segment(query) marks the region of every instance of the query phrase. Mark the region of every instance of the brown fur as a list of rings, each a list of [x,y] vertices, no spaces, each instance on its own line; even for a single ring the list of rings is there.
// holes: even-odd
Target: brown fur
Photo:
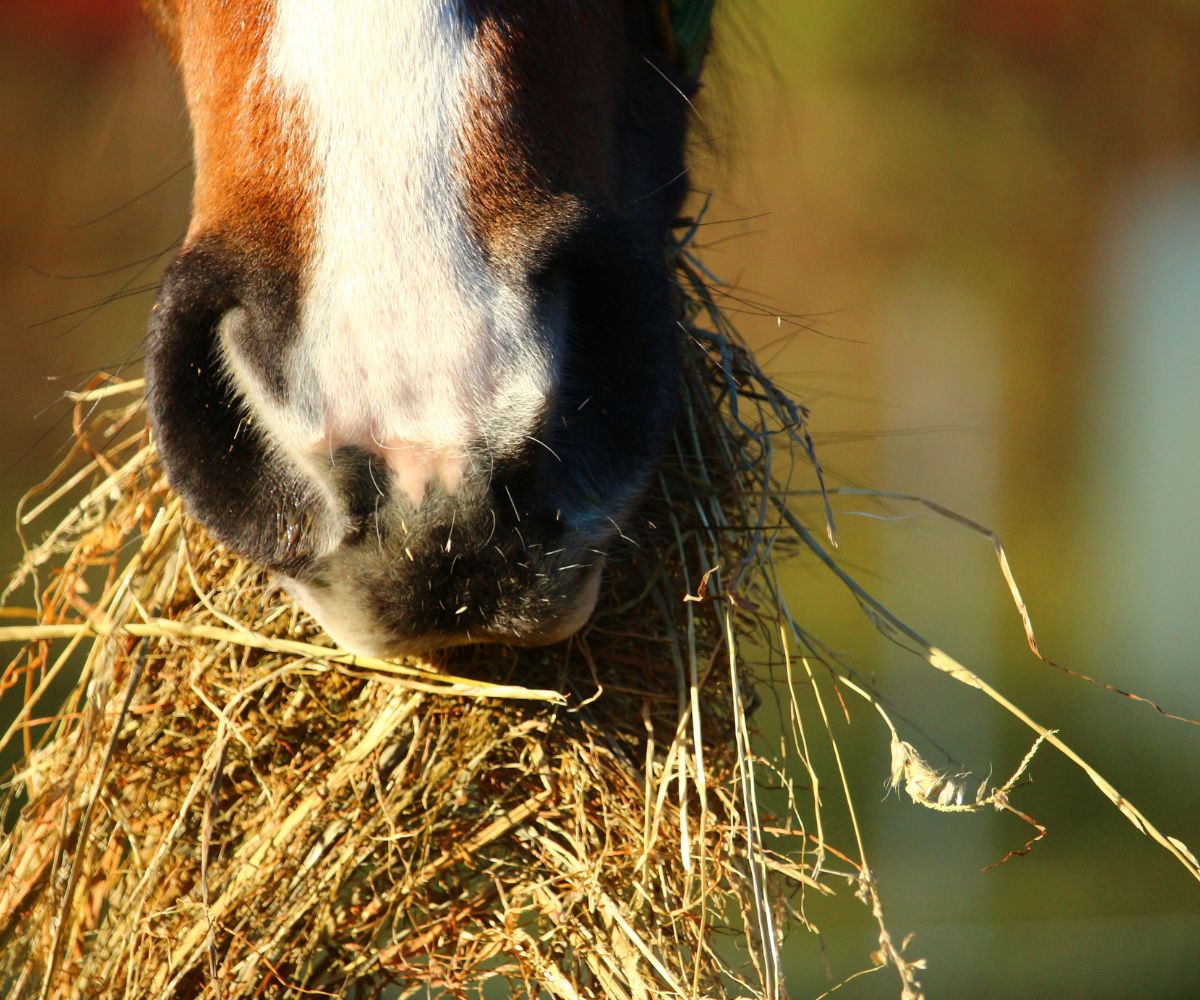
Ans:
[[[294,271],[312,242],[312,210],[315,173],[307,145],[302,110],[265,85],[265,47],[274,14],[273,0],[241,0],[237,3],[216,3],[199,0],[146,0],[147,9],[180,67],[192,124],[196,173],[192,218],[187,240],[189,245],[206,236],[216,236],[244,250],[267,255],[275,266]]]
[[[615,85],[628,49],[621,3],[568,4],[557,0],[494,0],[478,13],[475,42],[485,64],[487,89],[474,95],[463,126],[464,174],[468,212],[477,237],[495,263],[521,262],[545,252],[557,233],[572,226],[584,203],[607,205],[611,202],[612,121],[609,114],[616,101]]]
[[[475,237],[496,266],[521,269],[550,250],[559,235],[575,226],[585,204],[608,206],[612,203],[613,109],[617,100],[616,85],[630,56],[623,0],[578,4],[554,0],[465,0],[466,9],[474,11],[475,43],[483,60],[486,83],[472,97],[462,128],[464,198]],[[312,246],[314,192],[320,177],[307,145],[303,110],[264,84],[264,49],[274,17],[274,0],[142,0],[180,69],[194,132],[196,183],[188,245],[211,235],[246,251],[267,255],[273,265],[295,272]]]

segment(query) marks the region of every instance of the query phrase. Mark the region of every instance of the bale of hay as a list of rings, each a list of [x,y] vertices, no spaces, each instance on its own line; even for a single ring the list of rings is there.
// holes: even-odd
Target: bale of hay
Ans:
[[[594,620],[574,640],[544,649],[466,648],[429,662],[371,660],[339,652],[267,576],[209,539],[167,487],[145,426],[139,382],[104,381],[76,397],[75,446],[56,474],[22,504],[20,524],[45,527],[7,591],[34,593],[33,624],[5,627],[2,638],[23,643],[0,680],[0,690],[23,688],[23,705],[3,741],[25,740],[25,755],[9,787],[5,837],[0,849],[0,979],[12,997],[215,997],[479,995],[490,980],[528,997],[781,997],[780,940],[790,915],[846,877],[874,900],[865,867],[827,853],[814,790],[795,786],[779,759],[772,777],[789,790],[788,806],[771,818],[759,812],[757,774],[773,766],[753,750],[747,703],[754,696],[742,644],[781,658],[793,625],[775,595],[771,558],[788,540],[770,525],[772,477],[795,449],[812,456],[802,411],[769,382],[717,313],[690,256],[679,252],[680,314],[688,345],[683,409],[673,450],[651,495],[623,531]],[[914,967],[900,956],[880,922],[880,958],[900,969],[906,996],[918,996]]]

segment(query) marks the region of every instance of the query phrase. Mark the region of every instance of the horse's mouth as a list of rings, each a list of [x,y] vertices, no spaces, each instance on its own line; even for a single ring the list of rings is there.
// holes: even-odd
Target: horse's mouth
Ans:
[[[285,577],[284,586],[337,644],[350,653],[374,658],[395,658],[426,655],[437,650],[472,644],[498,644],[526,648],[545,646],[566,640],[580,630],[591,617],[599,595],[604,563],[602,557],[586,568],[582,578],[552,601],[543,594],[531,601],[514,594],[513,605],[495,608],[485,615],[466,605],[453,609],[457,627],[415,629],[406,623],[389,622],[388,616],[378,614],[379,603],[388,603],[386,595],[374,594],[374,600],[352,581],[346,581],[340,586]],[[411,606],[406,584],[397,588],[395,602]]]

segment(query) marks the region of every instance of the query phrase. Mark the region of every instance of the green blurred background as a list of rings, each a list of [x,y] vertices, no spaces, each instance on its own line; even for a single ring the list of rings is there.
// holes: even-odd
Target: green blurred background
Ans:
[[[694,148],[696,187],[713,192],[701,241],[708,266],[732,284],[729,307],[778,380],[810,407],[820,455],[835,481],[925,495],[995,528],[1006,543],[1045,652],[1059,661],[1150,697],[1187,716],[1200,716],[1195,654],[1200,642],[1200,454],[1200,6],[1191,0],[912,0],[890,3],[726,0]],[[49,469],[68,432],[58,398],[97,371],[137,362],[155,279],[186,226],[189,148],[180,96],[130,0],[7,0],[0,8],[0,328],[3,338],[0,461],[4,510]],[[1043,750],[1015,803],[1051,828],[1031,854],[985,874],[980,869],[1026,841],[1028,829],[1006,816],[936,816],[885,793],[887,737],[870,714],[852,706],[855,724],[844,731],[871,859],[893,934],[916,934],[908,953],[929,959],[925,982],[930,997],[1200,997],[1200,888],[1175,861],[1136,833],[1070,764]],[[1055,673],[1031,657],[987,542],[916,507],[842,502],[837,503],[843,562],[911,624],[1056,729],[1166,831],[1200,848],[1200,731]],[[1005,776],[1028,749],[1029,736],[993,708],[876,635],[847,597],[802,557],[786,569],[790,604],[803,624],[875,681],[933,765]],[[811,911],[823,938],[794,931],[787,944],[791,994],[812,997],[863,964],[874,945],[869,913],[850,899]],[[854,980],[841,997],[896,996],[891,972]],[[0,560],[17,558],[9,532]]]

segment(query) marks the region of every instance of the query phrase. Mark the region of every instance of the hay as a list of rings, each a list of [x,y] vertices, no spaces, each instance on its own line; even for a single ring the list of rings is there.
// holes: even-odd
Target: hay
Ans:
[[[891,967],[906,1000],[920,997],[919,968],[887,930],[827,702],[848,692],[874,705],[890,734],[893,782],[919,804],[949,812],[998,808],[1038,825],[1009,804],[1009,794],[1043,741],[1067,753],[1139,828],[1200,874],[1185,845],[1164,836],[1059,739],[893,616],[844,573],[790,509],[782,483],[795,455],[808,460],[830,527],[833,523],[802,412],[763,375],[715,306],[685,240],[676,260],[686,357],[684,409],[657,487],[622,533],[595,618],[575,640],[542,650],[469,647],[432,662],[373,660],[341,653],[263,573],[210,541],[167,487],[145,428],[139,382],[104,381],[76,396],[75,445],[56,473],[21,505],[18,524],[41,532],[4,596],[31,590],[35,607],[2,612],[32,622],[0,628],[0,639],[23,644],[0,678],[0,693],[21,688],[22,707],[1,742],[23,741],[24,758],[10,783],[0,861],[0,983],[11,997],[483,996],[777,998],[782,996],[781,942],[789,924],[815,931],[809,904],[847,883],[877,923],[879,947],[856,975]],[[872,694],[834,664],[791,618],[773,577],[774,554],[803,543],[854,593],[874,623],[953,678],[986,694],[1033,728],[1038,740],[1007,783],[967,795],[964,777],[936,772],[898,732]],[[782,737],[768,752],[751,729],[756,660],[766,659],[785,688]],[[997,552],[1032,641],[1032,628],[997,542]],[[835,824],[855,848],[839,851],[826,837]],[[771,816],[757,802],[767,782],[776,785]]]
[[[139,382],[107,381],[76,397],[75,446],[54,477],[28,498],[18,516],[23,526],[52,522],[8,589],[33,586],[35,625],[8,627],[2,637],[26,643],[2,676],[4,690],[24,681],[24,705],[3,741],[27,741],[8,807],[24,806],[0,852],[0,978],[15,996],[127,997],[376,996],[391,982],[405,995],[430,989],[474,996],[487,980],[505,980],[511,993],[573,997],[781,996],[779,944],[789,907],[828,889],[825,846],[794,816],[760,817],[746,704],[751,682],[739,646],[747,641],[779,647],[779,616],[769,580],[774,535],[765,525],[771,474],[795,445],[811,452],[801,411],[766,381],[740,343],[696,327],[684,290],[712,305],[688,257],[680,255],[681,311],[687,321],[686,407],[658,487],[623,533],[595,619],[574,641],[540,651],[477,646],[430,663],[377,661],[340,653],[263,573],[209,540],[167,487],[144,424]],[[60,708],[47,712],[47,691],[69,674],[73,689]]]

